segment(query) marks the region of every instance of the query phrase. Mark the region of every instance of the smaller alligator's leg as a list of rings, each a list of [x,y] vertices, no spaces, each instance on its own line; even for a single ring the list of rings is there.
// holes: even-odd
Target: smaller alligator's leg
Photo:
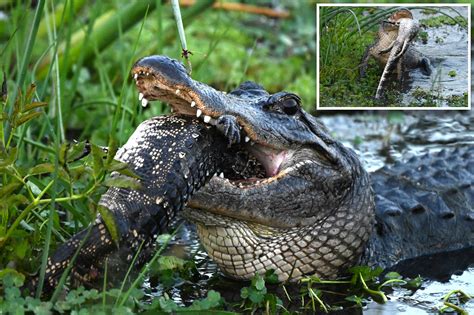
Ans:
[[[371,49],[372,49],[374,45],[371,45],[367,47],[361,60],[359,67],[359,79],[360,79],[366,76],[366,72],[367,70],[368,64],[371,54]]]
[[[229,147],[234,144],[240,143],[240,137],[241,139],[240,131],[240,127],[235,116],[229,115],[221,115],[217,120],[216,128],[228,139],[228,145]]]

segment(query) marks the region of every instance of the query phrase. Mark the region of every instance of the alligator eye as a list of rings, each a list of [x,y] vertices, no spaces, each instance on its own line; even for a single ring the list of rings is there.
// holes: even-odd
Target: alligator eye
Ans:
[[[298,102],[293,98],[288,98],[284,100],[283,99],[281,106],[282,109],[285,114],[290,115],[295,115],[298,111]]]

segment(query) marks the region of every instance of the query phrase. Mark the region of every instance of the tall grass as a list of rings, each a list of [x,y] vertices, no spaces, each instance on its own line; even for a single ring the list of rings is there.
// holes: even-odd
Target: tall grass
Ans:
[[[142,119],[137,107],[129,105],[135,103],[129,76],[130,67],[138,57],[137,49],[140,45],[147,14],[155,8],[157,1],[139,1],[123,6],[121,2],[106,4],[100,1],[92,2],[85,6],[85,1],[68,1],[40,0],[32,11],[22,4],[12,3],[6,9],[11,20],[9,24],[10,39],[0,47],[2,72],[6,73],[5,84],[8,93],[2,96],[0,134],[0,168],[1,174],[0,191],[1,205],[0,252],[0,270],[13,262],[19,271],[32,274],[38,266],[36,262],[40,260],[39,285],[35,296],[40,296],[48,257],[54,237],[62,241],[83,227],[95,217],[94,206],[104,189],[102,185],[107,173],[107,165],[111,165],[116,146],[124,140],[136,121]],[[100,159],[96,157],[78,162],[74,161],[84,148],[84,143],[69,145],[68,141],[90,135],[91,128],[97,121],[91,113],[83,131],[75,136],[70,136],[70,130],[84,115],[77,116],[76,111],[102,102],[112,106],[102,108],[111,119],[103,127],[101,137],[111,149],[105,163],[99,163],[102,169],[96,165]],[[212,1],[205,1],[184,11],[183,15],[189,24],[211,5]],[[115,59],[120,66],[112,68],[106,63],[111,54],[106,48],[111,45],[122,47],[120,58]],[[81,85],[92,77],[98,78],[98,88],[93,94],[81,89]],[[164,30],[170,36],[164,40],[172,41],[173,28],[169,26]],[[65,219],[69,226],[61,226],[60,221]],[[60,293],[61,284],[54,294],[53,299]],[[86,17],[86,25],[80,25]],[[77,101],[92,97],[89,101]],[[24,23],[31,18],[32,24]],[[126,34],[132,30],[136,35]]]

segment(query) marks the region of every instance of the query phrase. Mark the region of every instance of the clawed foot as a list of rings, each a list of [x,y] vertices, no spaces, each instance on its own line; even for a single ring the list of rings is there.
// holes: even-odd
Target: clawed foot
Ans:
[[[234,116],[228,115],[222,115],[224,116],[220,116],[217,120],[216,127],[228,140],[228,147],[229,147],[234,144],[240,143],[240,127],[237,122],[237,120]]]

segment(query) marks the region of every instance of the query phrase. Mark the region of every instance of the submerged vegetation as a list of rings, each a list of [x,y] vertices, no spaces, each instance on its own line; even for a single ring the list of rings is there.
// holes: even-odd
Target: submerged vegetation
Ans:
[[[392,286],[401,286],[412,289],[420,285],[420,279],[403,279],[395,273],[382,274],[380,269],[372,270],[366,267],[353,268],[347,281],[325,281],[311,276],[297,285],[277,284],[271,271],[265,277],[257,276],[249,283],[243,283],[236,297],[228,298],[216,290],[199,288],[203,293],[191,302],[181,303],[172,297],[173,289],[187,285],[196,290],[194,283],[202,279],[194,262],[160,255],[170,237],[163,236],[152,262],[144,267],[138,275],[126,275],[121,288],[101,288],[88,290],[80,288],[64,293],[65,276],[51,297],[40,298],[41,285],[30,297],[21,289],[31,275],[44,276],[47,257],[57,246],[89,224],[100,210],[105,218],[108,214],[96,205],[101,195],[111,185],[133,186],[133,180],[111,179],[109,173],[115,171],[130,175],[125,166],[113,160],[116,150],[129,136],[139,123],[149,117],[167,113],[169,109],[163,104],[155,103],[145,109],[139,106],[137,92],[129,74],[131,64],[141,56],[163,53],[179,60],[181,49],[170,7],[158,0],[122,1],[40,0],[31,5],[16,1],[0,2],[0,10],[5,15],[0,22],[0,52],[1,88],[0,111],[0,313],[36,313],[40,314],[77,312],[83,314],[153,312],[203,312],[220,314],[242,312],[288,313],[314,311],[328,311],[346,308],[358,309],[370,299],[383,302]],[[244,80],[254,80],[273,92],[284,89],[299,94],[308,110],[315,109],[315,27],[313,4],[287,2],[286,9],[293,13],[290,19],[280,20],[252,14],[211,9],[212,1],[202,1],[193,6],[181,8],[193,67],[193,77],[223,90],[231,90]],[[347,67],[332,67],[328,57],[325,69],[331,75],[346,77],[348,81],[328,81],[332,89],[325,87],[320,93],[331,104],[368,103],[364,95],[370,89],[349,83],[356,78],[346,74],[355,63],[353,58],[343,59]],[[142,286],[146,276],[156,280],[156,285],[163,288],[159,297],[147,295]],[[454,310],[466,301],[466,295],[454,293],[446,301],[445,306]],[[370,42],[368,36],[355,46],[353,56]],[[376,70],[369,73],[369,84],[377,84]],[[334,54],[333,47],[323,46],[327,54]],[[360,35],[352,34],[348,41]]]
[[[320,7],[319,35],[320,40],[319,61],[320,65],[319,80],[319,107],[377,107],[381,106],[394,107],[467,107],[467,100],[461,104],[457,102],[451,103],[452,96],[463,99],[463,91],[457,95],[443,95],[443,88],[441,84],[443,75],[452,78],[448,73],[452,73],[453,69],[444,69],[435,63],[433,73],[423,88],[417,86],[417,90],[422,89],[424,97],[414,97],[409,90],[412,83],[416,87],[406,74],[401,85],[393,80],[392,85],[387,87],[385,99],[378,101],[374,99],[375,92],[377,88],[382,70],[375,60],[370,59],[366,77],[359,79],[359,64],[366,48],[375,41],[377,31],[381,21],[399,9],[399,7]],[[467,18],[460,13],[457,8],[453,8],[449,13],[442,12],[438,9],[421,7],[418,14],[429,15],[437,15],[420,20],[422,27],[416,39],[422,46],[430,40],[426,27],[436,27],[442,25],[457,25],[460,32],[467,32]],[[432,38],[438,44],[443,43],[447,33],[443,33],[443,37]],[[467,74],[467,51],[464,64],[461,70]],[[412,10],[418,7],[407,7]],[[467,41],[467,35],[463,40]],[[466,82],[466,91],[468,87]]]

